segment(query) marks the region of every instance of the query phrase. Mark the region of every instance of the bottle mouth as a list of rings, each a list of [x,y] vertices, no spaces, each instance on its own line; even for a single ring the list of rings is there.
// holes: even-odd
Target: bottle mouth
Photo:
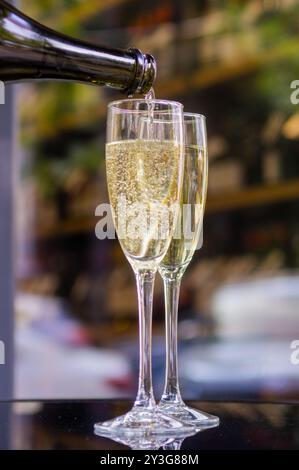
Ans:
[[[136,69],[135,76],[132,83],[130,85],[125,91],[128,95],[132,95],[136,93],[145,95],[149,92],[152,87],[156,77],[156,62],[153,56],[149,54],[143,54],[140,50],[135,48],[132,48],[128,51],[135,54],[136,62]]]
[[[143,94],[147,94],[150,90],[152,87],[156,77],[156,70],[157,72],[156,62],[153,56],[149,54],[145,54],[144,57],[144,71],[140,86],[137,91],[138,92]]]

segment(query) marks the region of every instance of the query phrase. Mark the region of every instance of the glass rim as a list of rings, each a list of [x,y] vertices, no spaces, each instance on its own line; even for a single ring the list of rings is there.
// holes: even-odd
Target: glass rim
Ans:
[[[206,120],[206,116],[202,114],[198,113],[184,112],[183,115],[184,119],[186,117],[199,118],[203,118],[201,119]]]
[[[132,102],[133,103],[148,103],[169,105],[174,105],[178,108],[180,108],[180,112],[184,109],[184,105],[178,101],[161,99],[152,99],[136,98],[129,99],[131,98],[126,98],[128,99],[115,100],[111,102],[107,105],[108,109],[113,109],[121,111],[119,112],[130,113],[140,113],[145,111],[147,110],[141,110],[121,108],[119,105],[122,103],[128,103]],[[153,110],[154,114],[156,112],[163,113],[167,112],[169,113],[174,111],[168,110],[164,109],[166,110]]]

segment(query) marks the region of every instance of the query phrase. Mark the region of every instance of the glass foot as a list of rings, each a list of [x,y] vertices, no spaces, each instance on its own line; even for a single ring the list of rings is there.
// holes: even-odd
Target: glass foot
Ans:
[[[144,436],[148,435],[157,436],[167,436],[174,435],[178,436],[186,434],[192,434],[192,428],[190,425],[183,423],[172,417],[166,415],[159,410],[158,407],[151,409],[136,407],[124,415],[117,417],[117,418],[100,423],[96,423],[94,427],[95,433],[98,435],[110,437],[111,436]]]
[[[173,418],[182,422],[183,424],[193,426],[196,428],[207,428],[214,427],[218,426],[220,421],[218,417],[210,414],[187,406],[184,402],[178,403],[166,403],[160,402],[158,406],[159,410],[164,413]]]

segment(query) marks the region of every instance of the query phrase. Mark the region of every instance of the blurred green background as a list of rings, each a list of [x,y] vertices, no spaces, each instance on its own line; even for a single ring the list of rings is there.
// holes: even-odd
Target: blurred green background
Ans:
[[[174,99],[183,102],[186,110],[207,115],[209,151],[209,186],[204,228],[204,246],[196,254],[183,279],[180,303],[180,339],[181,379],[184,396],[198,398],[292,398],[299,395],[299,370],[290,360],[291,344],[299,330],[299,219],[299,107],[291,103],[291,82],[299,78],[299,3],[293,0],[269,1],[155,0],[148,2],[132,0],[49,0],[41,2],[27,0],[20,2],[20,8],[30,16],[57,30],[95,43],[124,48],[134,46],[154,55],[159,65],[155,89],[157,98]],[[116,240],[97,240],[95,210],[99,203],[108,202],[105,174],[104,146],[107,103],[121,95],[111,90],[70,83],[30,83],[18,86],[18,139],[16,217],[16,336],[17,354],[15,396],[22,398],[134,396],[137,378],[137,306],[133,273]],[[157,394],[162,390],[164,370],[164,317],[162,283],[157,279],[154,310],[154,377]]]

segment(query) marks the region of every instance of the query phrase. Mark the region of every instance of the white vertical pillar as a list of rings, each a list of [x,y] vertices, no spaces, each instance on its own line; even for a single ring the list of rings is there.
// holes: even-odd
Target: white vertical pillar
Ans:
[[[14,351],[13,342],[14,313],[13,304],[14,285],[13,274],[13,162],[14,118],[13,105],[14,97],[13,86],[5,86],[5,104],[0,104],[0,340],[4,341],[5,353],[5,364],[0,364],[0,400],[5,399],[11,399],[13,394]]]

